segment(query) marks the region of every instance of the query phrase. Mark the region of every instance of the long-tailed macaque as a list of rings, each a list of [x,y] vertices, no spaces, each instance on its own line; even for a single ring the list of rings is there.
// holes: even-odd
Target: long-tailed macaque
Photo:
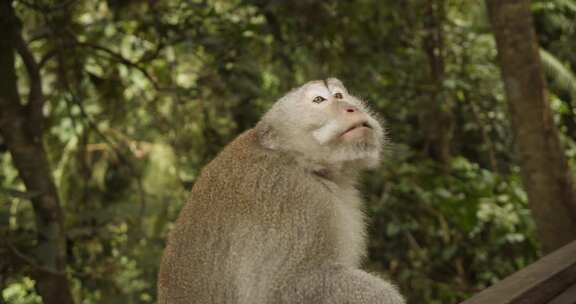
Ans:
[[[360,196],[355,187],[358,171],[379,165],[384,138],[383,128],[364,103],[348,93],[339,79],[332,79],[313,81],[293,90],[276,102],[256,126],[240,135],[203,169],[171,233],[161,264],[158,287],[160,304],[273,304],[292,303],[319,304],[324,303],[401,304],[405,301],[391,284],[358,268],[366,250],[366,232]]]

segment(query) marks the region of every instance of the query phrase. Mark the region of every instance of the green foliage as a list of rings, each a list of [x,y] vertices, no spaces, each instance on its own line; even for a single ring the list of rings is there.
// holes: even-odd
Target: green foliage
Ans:
[[[576,76],[571,70],[569,66],[562,63],[553,55],[547,51],[541,48],[540,53],[544,67],[557,86],[561,89],[566,91],[570,94],[570,98],[572,99],[576,98]]]
[[[5,288],[2,292],[3,299],[5,299],[7,303],[32,304],[40,304],[42,303],[41,299],[33,290],[35,283],[33,280],[28,277],[23,277],[20,282],[15,282]]]
[[[420,292],[412,293],[411,300],[415,303],[454,303],[494,283],[500,278],[525,266],[536,258],[538,254],[533,225],[526,202],[526,196],[521,187],[517,174],[495,174],[459,156],[452,161],[449,174],[443,174],[441,168],[429,161],[408,162],[406,158],[397,166],[389,168],[384,175],[371,174],[367,180],[369,193],[376,194],[369,197],[369,212],[373,220],[371,233],[373,241],[370,245],[370,266],[378,270],[384,270],[395,278],[400,287],[408,293],[415,290]],[[393,252],[404,252],[400,256]]]
[[[430,59],[423,48],[430,33],[424,1],[262,1],[258,0],[210,1],[76,1],[58,3],[47,1],[14,1],[35,58],[44,58],[42,70],[47,118],[45,141],[65,214],[68,246],[68,271],[77,303],[154,303],[156,296],[156,272],[168,232],[200,170],[231,138],[254,125],[269,105],[289,89],[309,79],[335,76],[372,104],[375,111],[385,119],[391,143],[385,167],[365,175],[364,184],[371,224],[368,268],[386,273],[402,288],[411,303],[455,303],[535,260],[539,253],[518,172],[494,46],[481,2],[444,0],[445,17],[439,22],[443,35],[443,77],[438,88],[430,72]],[[535,1],[534,10],[546,66],[550,68],[551,92],[555,114],[572,160],[576,162],[574,94],[575,40],[575,0]],[[0,145],[0,236],[30,260],[34,260],[35,230],[33,211],[8,154]],[[7,266],[0,258],[0,285],[4,299],[10,303],[40,303],[29,274],[35,270],[28,260]],[[452,158],[447,164],[439,163],[424,152],[430,140],[426,113],[439,99],[451,118],[450,147]],[[25,97],[28,86],[24,67],[18,62],[20,93]],[[439,90],[440,99],[431,98]]]

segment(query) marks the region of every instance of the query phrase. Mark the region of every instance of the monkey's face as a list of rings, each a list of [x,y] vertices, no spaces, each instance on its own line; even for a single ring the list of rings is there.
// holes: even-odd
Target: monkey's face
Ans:
[[[276,147],[280,149],[296,151],[311,159],[331,163],[354,162],[362,166],[372,167],[378,164],[384,136],[382,127],[378,121],[363,102],[349,93],[340,81],[334,78],[323,81],[312,81],[293,91],[278,101],[264,119],[276,132],[277,140]]]
[[[310,131],[313,137],[319,145],[339,146],[344,145],[363,146],[376,144],[379,138],[381,129],[378,121],[371,117],[364,103],[355,97],[349,94],[340,81],[331,77],[326,81],[316,81],[309,83],[304,87],[301,98],[298,101],[300,107],[307,110],[300,117],[301,125],[307,126],[306,131]]]

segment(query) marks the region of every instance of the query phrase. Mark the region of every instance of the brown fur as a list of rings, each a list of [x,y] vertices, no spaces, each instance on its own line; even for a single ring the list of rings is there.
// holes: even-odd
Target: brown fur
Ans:
[[[314,166],[304,165],[297,154],[265,147],[266,124],[259,124],[256,128],[247,131],[232,142],[210,163],[204,168],[191,193],[190,198],[178,218],[162,259],[158,285],[160,304],[280,303],[370,303],[403,304],[403,299],[389,283],[357,269],[365,250],[364,223],[359,196],[354,187],[354,178],[343,178],[344,172],[328,167],[319,170]]]

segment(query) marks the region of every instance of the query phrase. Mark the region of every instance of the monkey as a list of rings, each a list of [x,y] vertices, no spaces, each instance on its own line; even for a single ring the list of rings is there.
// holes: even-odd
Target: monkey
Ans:
[[[158,278],[158,299],[161,304],[221,303],[242,304],[297,304],[347,303],[370,304],[404,304],[404,299],[394,285],[359,268],[366,253],[366,227],[361,198],[357,186],[358,175],[362,170],[376,167],[380,163],[385,136],[380,120],[368,107],[366,103],[348,93],[341,81],[335,78],[309,82],[292,90],[275,102],[256,125],[243,133],[225,147],[201,172],[172,230],[162,257]]]

